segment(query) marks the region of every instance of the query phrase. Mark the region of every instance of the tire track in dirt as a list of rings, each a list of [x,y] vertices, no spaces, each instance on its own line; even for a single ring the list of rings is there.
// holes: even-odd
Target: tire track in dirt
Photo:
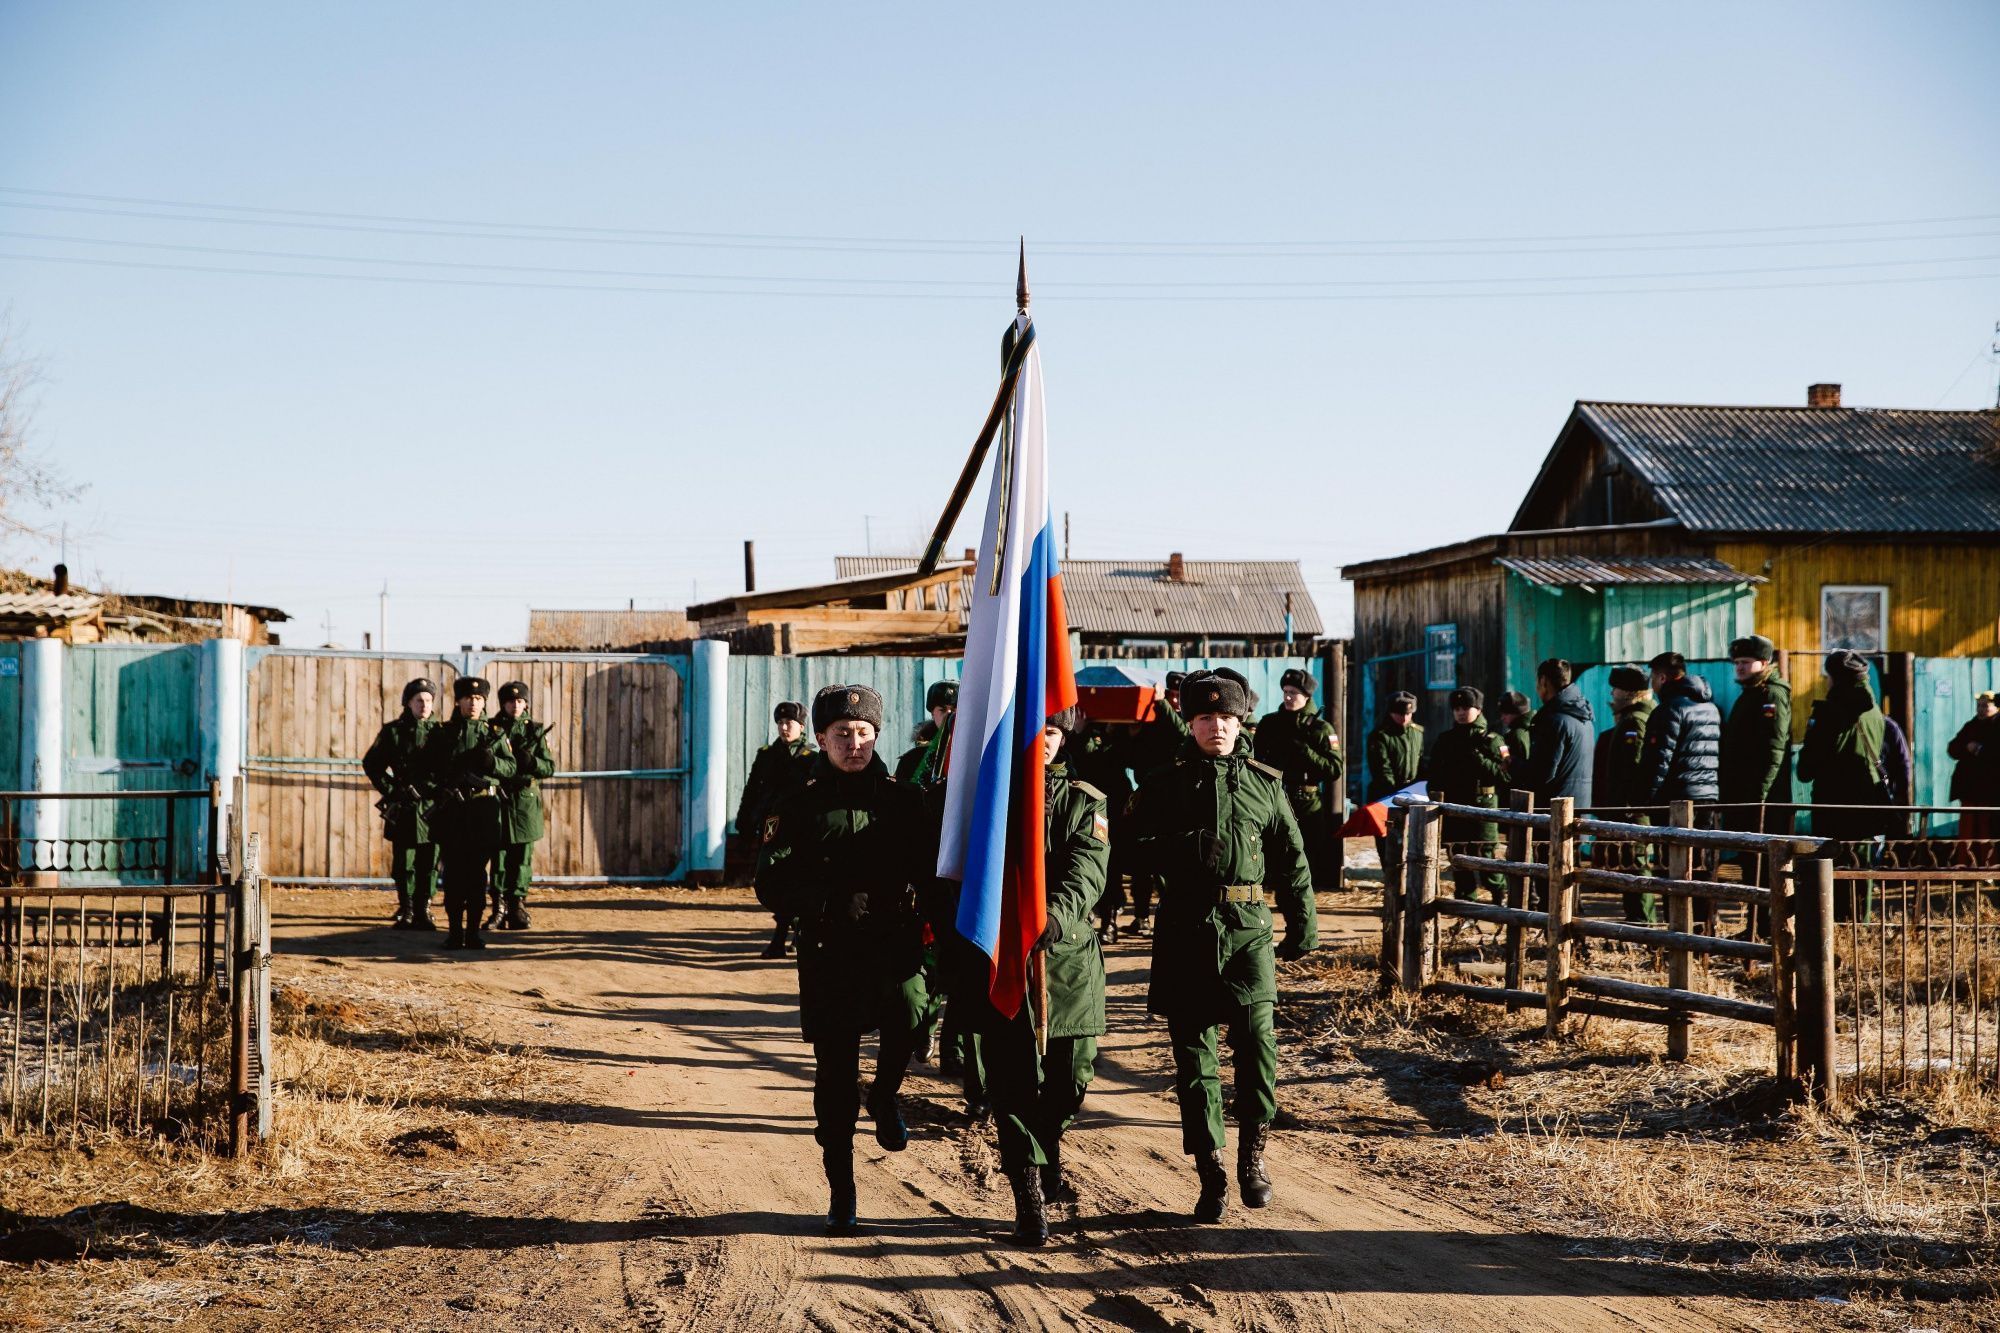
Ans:
[[[1056,1243],[1031,1253],[1007,1245],[1012,1203],[985,1129],[966,1124],[953,1090],[920,1067],[906,1086],[914,1141],[903,1154],[880,1152],[864,1119],[855,1161],[865,1233],[849,1239],[821,1235],[824,1187],[811,1131],[809,1051],[797,1037],[792,966],[757,960],[766,921],[742,893],[607,891],[563,894],[536,909],[537,928],[469,959],[444,955],[413,970],[414,941],[357,919],[354,931],[314,939],[358,969],[384,968],[457,1001],[482,1004],[505,1034],[571,1063],[582,1120],[565,1158],[523,1172],[514,1193],[520,1215],[545,1218],[562,1245],[495,1249],[402,1293],[419,1305],[489,1280],[519,1295],[505,1322],[525,1327],[607,1324],[641,1328],[1127,1328],[1696,1329],[1756,1327],[1754,1306],[1649,1287],[1647,1274],[1568,1253],[1561,1238],[1516,1235],[1450,1205],[1417,1197],[1312,1148],[1299,1130],[1274,1133],[1271,1160],[1278,1197],[1257,1213],[1235,1204],[1224,1226],[1197,1229],[1185,1218],[1197,1188],[1158,1061],[1162,1031],[1143,1016],[1144,942],[1113,954],[1113,1030],[1065,1158],[1079,1199],[1057,1210]],[[315,914],[346,898],[376,906],[365,895],[315,894]],[[575,1219],[603,1219],[601,1239]]]

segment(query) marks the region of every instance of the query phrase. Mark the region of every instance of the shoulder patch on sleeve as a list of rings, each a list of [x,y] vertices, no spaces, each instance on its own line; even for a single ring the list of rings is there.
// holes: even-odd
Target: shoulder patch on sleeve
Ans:
[[[766,818],[764,822],[762,834],[762,842],[767,845],[775,840],[779,831],[780,821],[778,816],[774,815]]]
[[[1092,813],[1092,834],[1097,841],[1108,843],[1110,840],[1109,822],[1106,814],[1101,811],[1097,811]]]
[[[1109,801],[1104,792],[1090,783],[1079,780],[1072,780],[1071,786],[1094,800],[1101,802]]]
[[[1282,770],[1254,758],[1250,758],[1246,761],[1250,768],[1261,772],[1272,779],[1282,782],[1284,775]]]

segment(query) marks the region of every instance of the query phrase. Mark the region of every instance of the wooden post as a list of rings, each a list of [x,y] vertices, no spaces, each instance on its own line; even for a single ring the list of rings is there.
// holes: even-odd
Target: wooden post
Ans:
[[[1690,1040],[1690,1019],[1685,1012],[1673,1014],[1667,1027],[1667,1059],[1677,1061],[1688,1059]],[[1667,895],[1669,929],[1674,932],[1693,933],[1694,900],[1685,894]],[[1682,990],[1691,990],[1693,956],[1689,951],[1676,949],[1668,952],[1668,986]],[[1666,857],[1668,878],[1685,881],[1692,877],[1693,849],[1685,844],[1669,844]],[[1689,829],[1693,827],[1693,802],[1678,799],[1670,804],[1669,822],[1674,828]]]
[[[1410,871],[1411,842],[1408,833],[1411,817],[1403,807],[1393,807],[1390,815],[1392,831],[1400,831],[1401,836],[1395,840],[1402,855],[1395,866],[1383,866],[1382,910],[1383,921],[1380,954],[1381,987],[1385,993],[1399,986],[1402,945],[1402,904],[1406,894]]]
[[[1525,966],[1527,941],[1525,929],[1519,923],[1510,923],[1505,928],[1505,987],[1510,990],[1520,990]],[[1525,863],[1531,854],[1532,830],[1524,825],[1508,825],[1506,835],[1506,860]],[[1509,875],[1507,904],[1510,908],[1523,909],[1528,906],[1528,881],[1525,876]],[[1517,789],[1512,792],[1511,809],[1518,813],[1534,813],[1533,793]],[[1511,1000],[1508,1007],[1512,1009],[1519,1007]]]
[[[1835,1066],[1835,997],[1833,895],[1833,860],[1822,856],[1795,861],[1798,872],[1794,900],[1797,929],[1796,977],[1798,1060],[1808,1093],[1821,1104],[1832,1104],[1839,1096]]]
[[[1545,985],[1547,997],[1546,1032],[1551,1039],[1561,1036],[1570,967],[1569,927],[1574,911],[1574,875],[1577,853],[1573,798],[1557,797],[1550,802],[1547,856],[1548,883],[1546,888],[1549,912]]]
[[[250,1134],[249,1123],[251,1100],[249,1089],[252,986],[249,965],[256,936],[246,892],[247,878],[236,868],[230,891],[230,926],[228,948],[231,993],[230,1150],[233,1158],[247,1155]]]
[[[1796,1085],[1796,998],[1794,970],[1796,948],[1794,854],[1789,846],[1774,845],[1763,859],[1771,898],[1770,919],[1773,960],[1775,1075],[1788,1094]]]
[[[1409,860],[1412,872],[1407,885],[1403,913],[1403,956],[1401,984],[1406,991],[1420,992],[1429,980],[1431,917],[1430,906],[1436,895],[1439,845],[1439,813],[1435,805],[1424,805],[1413,810],[1410,824],[1406,831],[1406,846],[1414,845],[1415,851]]]
[[[1340,837],[1338,830],[1346,820],[1348,779],[1353,770],[1349,765],[1354,752],[1350,743],[1357,737],[1366,735],[1364,730],[1350,728],[1346,713],[1345,644],[1337,641],[1326,644],[1322,669],[1322,685],[1323,715],[1332,725],[1343,759],[1342,778],[1330,785],[1333,850],[1335,854],[1334,891],[1343,893],[1348,888],[1345,840]]]

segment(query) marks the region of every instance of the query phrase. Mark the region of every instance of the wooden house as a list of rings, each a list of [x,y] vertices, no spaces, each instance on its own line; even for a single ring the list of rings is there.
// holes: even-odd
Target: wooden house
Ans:
[[[1839,385],[1813,385],[1803,407],[1744,407],[1577,402],[1505,534],[1346,568],[1356,594],[1355,660],[1364,708],[1396,687],[1417,690],[1429,721],[1440,720],[1447,675],[1486,689],[1531,689],[1533,662],[1554,654],[1583,664],[1641,660],[1668,648],[1693,658],[1726,656],[1728,638],[1754,629],[1788,654],[1788,674],[1801,698],[1817,693],[1822,655],[1842,647],[1881,657],[2000,655],[2000,462],[1995,413],[1843,408]]]

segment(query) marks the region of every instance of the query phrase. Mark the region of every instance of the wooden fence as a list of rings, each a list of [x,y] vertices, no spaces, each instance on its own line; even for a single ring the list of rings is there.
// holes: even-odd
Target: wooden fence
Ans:
[[[1404,799],[1402,874],[1385,876],[1382,969],[1387,985],[1544,1012],[1548,1036],[1561,1037],[1568,1017],[1585,1015],[1663,1025],[1668,1059],[1687,1058],[1691,1023],[1703,1017],[1766,1025],[1773,1030],[1774,1070],[1782,1082],[1798,1081],[1822,1100],[1835,1096],[1833,866],[1816,838],[1696,829],[1692,803],[1674,803],[1667,827],[1579,817],[1571,799],[1558,799],[1542,814],[1520,793],[1507,811]],[[1441,919],[1497,924],[1503,928],[1503,983],[1496,986],[1437,979]],[[1579,971],[1575,954],[1580,941],[1635,943],[1666,957],[1667,985],[1658,985]],[[1726,957],[1769,968],[1774,987],[1769,1004],[1711,993],[1695,987],[1696,957]],[[1663,927],[1590,918],[1579,911],[1583,890],[1665,896],[1669,918]],[[1696,931],[1696,902],[1744,904],[1770,921],[1768,941]],[[1440,834],[1446,817],[1498,823],[1508,831],[1504,856],[1444,850]],[[1587,865],[1583,852],[1586,842],[1656,848],[1665,853],[1665,873],[1659,876]],[[1751,854],[1767,883],[1694,878],[1694,854],[1703,850]],[[1438,889],[1447,870],[1505,877],[1507,901],[1489,904],[1444,896]],[[1539,990],[1527,985],[1531,933],[1540,936],[1543,967]]]

